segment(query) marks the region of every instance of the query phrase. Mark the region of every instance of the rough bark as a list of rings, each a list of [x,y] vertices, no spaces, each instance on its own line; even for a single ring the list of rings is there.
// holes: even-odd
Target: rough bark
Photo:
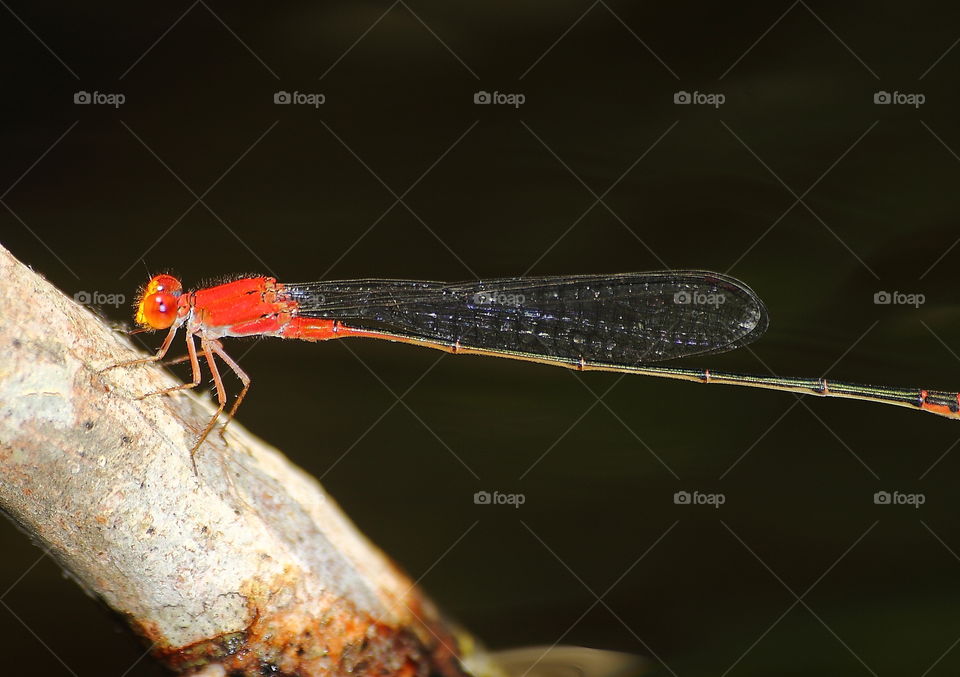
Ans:
[[[197,456],[199,474],[195,475],[187,452],[213,411],[211,404],[187,392],[138,400],[138,396],[173,384],[171,376],[153,365],[100,372],[106,366],[138,357],[125,336],[109,328],[90,311],[55,289],[0,247],[0,505],[88,591],[128,618],[132,627],[154,646],[154,656],[176,671],[200,670],[206,675],[454,675],[495,671],[480,654],[463,655],[471,639],[451,629],[414,585],[356,530],[316,481],[234,421],[224,442],[214,433]]]

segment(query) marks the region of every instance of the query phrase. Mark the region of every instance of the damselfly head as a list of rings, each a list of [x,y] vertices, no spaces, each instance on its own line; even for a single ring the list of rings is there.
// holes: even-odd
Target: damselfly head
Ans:
[[[152,277],[139,296],[135,320],[137,324],[146,329],[160,330],[169,328],[177,321],[178,313],[179,299],[182,294],[182,286],[179,280],[170,275],[162,274]]]

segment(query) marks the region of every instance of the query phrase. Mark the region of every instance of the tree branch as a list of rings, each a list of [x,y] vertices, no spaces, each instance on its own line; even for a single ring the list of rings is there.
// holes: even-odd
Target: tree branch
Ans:
[[[144,366],[100,372],[104,367],[138,357],[126,339],[0,249],[0,430],[0,506],[90,592],[127,618],[131,626],[153,646],[155,657],[176,671],[202,670],[204,675],[446,675],[497,673],[482,653],[465,653],[472,640],[446,624],[421,592],[358,532],[316,481],[234,422],[227,436],[228,444],[212,433],[197,454],[198,476],[193,471],[188,451],[213,411],[210,404],[190,393],[135,399],[139,396],[175,384],[161,368]]]

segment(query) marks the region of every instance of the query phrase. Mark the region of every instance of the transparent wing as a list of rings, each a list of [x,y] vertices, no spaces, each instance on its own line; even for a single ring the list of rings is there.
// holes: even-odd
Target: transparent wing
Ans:
[[[300,316],[340,320],[345,326],[445,345],[453,345],[496,353],[513,353],[568,362],[602,363],[628,366],[729,350],[756,340],[767,328],[768,318],[764,304],[748,286],[729,276],[701,271],[668,271],[597,276],[567,276],[501,279],[456,283],[372,279],[284,285],[284,294],[298,303]]]

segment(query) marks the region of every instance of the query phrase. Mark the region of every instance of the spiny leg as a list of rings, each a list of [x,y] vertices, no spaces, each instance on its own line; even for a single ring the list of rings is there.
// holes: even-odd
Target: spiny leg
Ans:
[[[173,392],[186,389],[191,389],[196,387],[200,384],[202,376],[194,340],[194,334],[187,333],[186,338],[187,349],[188,353],[185,359],[189,359],[191,364],[192,374],[192,381],[190,382],[148,393],[136,399],[143,399],[147,397]]]
[[[160,361],[166,355],[179,328],[175,323],[170,329],[163,343],[156,354],[150,357],[137,359],[119,363],[112,365],[100,370],[99,374],[119,367],[124,367]]]
[[[215,362],[213,352],[211,349],[211,341],[201,336],[201,349],[207,362],[213,378],[219,406],[190,452],[191,462],[193,466],[194,474],[197,476],[196,453],[214,426],[220,414],[225,407],[226,397],[222,380]]]
[[[175,365],[181,363],[190,359],[189,353],[179,357],[168,360],[162,362],[162,366],[170,366]]]
[[[189,360],[191,365],[192,377],[191,382],[178,385],[142,395],[138,399],[197,387],[202,379],[202,374],[197,353],[194,334],[188,332],[185,337],[187,348],[187,355],[178,358],[171,363],[177,363]],[[190,453],[192,463],[195,476],[197,475],[197,469],[194,454],[207,435],[220,412],[224,407],[225,398],[222,393],[222,385],[210,352],[206,349],[205,340],[201,336],[201,344],[204,349],[204,353],[218,386],[218,395],[221,401],[219,409]],[[173,327],[156,355],[150,357],[113,365],[106,369],[110,369],[120,366],[127,366],[160,361],[169,350],[177,328]]]
[[[233,419],[236,412],[251,386],[251,379],[239,366],[224,350],[222,344],[216,340],[210,340],[209,344],[212,351],[223,360],[226,365],[230,367],[242,383],[243,387],[228,413],[227,419],[220,429],[220,437],[225,440],[224,433],[227,426]]]
[[[187,354],[168,363],[173,365],[190,359],[192,371],[192,382],[144,394],[136,399],[140,400],[152,396],[196,387],[201,382],[201,373],[192,333],[188,332],[185,337],[187,348]],[[178,327],[174,325],[168,333],[158,352],[153,356],[120,363],[102,369],[100,373],[116,368],[156,362],[161,361],[171,347],[173,339],[177,332]]]

